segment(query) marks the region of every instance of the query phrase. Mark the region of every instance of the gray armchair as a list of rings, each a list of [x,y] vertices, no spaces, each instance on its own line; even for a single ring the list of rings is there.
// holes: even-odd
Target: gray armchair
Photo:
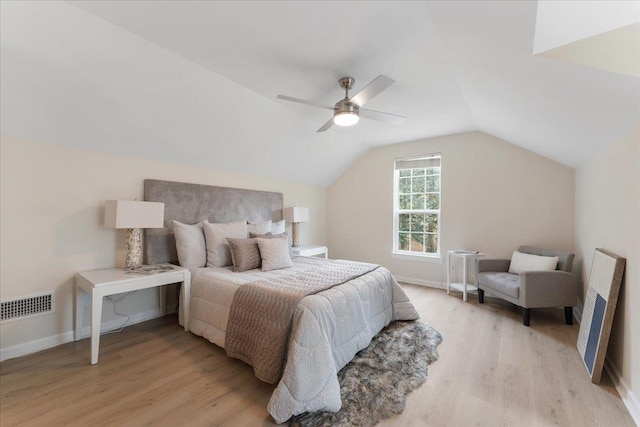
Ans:
[[[524,308],[523,321],[525,326],[530,326],[530,310],[533,308],[564,307],[566,324],[572,325],[572,307],[577,306],[578,285],[576,276],[571,271],[574,258],[574,254],[565,252],[542,249],[528,246],[519,246],[518,251],[524,253],[542,256],[558,256],[558,263],[555,271],[524,271],[519,274],[512,274],[508,272],[511,259],[486,259],[478,261],[477,280],[479,303],[484,303],[484,294],[486,290],[491,294]]]

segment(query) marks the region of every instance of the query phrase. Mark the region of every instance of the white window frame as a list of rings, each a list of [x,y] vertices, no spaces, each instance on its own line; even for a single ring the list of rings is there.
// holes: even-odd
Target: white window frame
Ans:
[[[393,198],[393,243],[392,254],[401,257],[418,257],[426,259],[430,259],[441,260],[441,249],[440,251],[442,223],[441,221],[442,199],[442,157],[440,153],[434,153],[432,154],[394,159],[393,178],[394,185]],[[400,171],[397,167],[398,162],[404,162],[425,160],[438,158],[440,163],[439,180],[440,185],[438,193],[439,197],[439,209],[407,210],[401,210],[399,207],[399,195]],[[399,216],[404,213],[436,214],[438,218],[437,243],[437,252],[431,253],[402,250],[399,249]]]

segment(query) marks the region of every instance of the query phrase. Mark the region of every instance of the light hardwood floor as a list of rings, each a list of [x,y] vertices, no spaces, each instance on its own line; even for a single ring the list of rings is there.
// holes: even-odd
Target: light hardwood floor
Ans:
[[[89,366],[89,339],[0,363],[0,426],[212,426],[268,426],[274,424],[265,409],[273,387],[256,379],[250,367],[237,360],[228,358],[222,349],[180,329],[174,315],[125,328],[121,333],[101,337],[100,364]],[[379,424],[385,426],[634,426],[633,421],[608,378],[604,376],[602,385],[591,385],[575,347],[579,327],[564,325],[562,309],[533,310],[530,328],[523,327],[518,309],[497,299],[486,298],[487,303],[480,305],[474,295],[465,304],[456,293],[403,284],[425,322],[441,332],[445,339],[439,347],[440,359],[430,366],[426,384],[409,395],[404,413]]]

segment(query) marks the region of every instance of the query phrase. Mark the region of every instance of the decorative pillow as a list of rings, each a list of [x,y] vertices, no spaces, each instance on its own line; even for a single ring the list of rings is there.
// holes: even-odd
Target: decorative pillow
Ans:
[[[248,231],[251,235],[251,233],[258,234],[263,234],[270,233],[272,228],[272,222],[273,221],[269,220],[261,223],[249,223],[248,226]]]
[[[252,238],[248,239],[227,238],[230,248],[233,265],[233,272],[241,272],[254,269],[260,267],[261,263],[261,257],[256,240]]]
[[[182,267],[189,268],[194,268],[205,267],[207,260],[207,256],[203,226],[203,222],[191,225],[182,223],[173,219],[173,229],[176,241],[176,246],[179,263]]]
[[[286,229],[285,219],[272,223],[271,232],[273,235],[285,233]]]
[[[285,268],[293,266],[289,251],[287,238],[256,238],[262,260],[262,271],[268,271]]]
[[[247,225],[246,221],[237,221],[239,222],[221,223],[204,223],[204,231],[206,246],[207,267],[222,267],[232,265],[232,260],[229,245],[226,238],[233,238],[246,239],[247,235]]]
[[[508,273],[519,274],[523,271],[551,271],[556,270],[558,260],[558,256],[552,257],[533,255],[514,251],[512,257]]]

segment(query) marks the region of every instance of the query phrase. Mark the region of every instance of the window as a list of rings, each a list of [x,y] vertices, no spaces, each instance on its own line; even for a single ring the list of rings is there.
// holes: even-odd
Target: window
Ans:
[[[441,181],[441,157],[439,153],[431,155],[395,160],[394,176],[394,253],[427,256],[438,256],[439,252]]]

